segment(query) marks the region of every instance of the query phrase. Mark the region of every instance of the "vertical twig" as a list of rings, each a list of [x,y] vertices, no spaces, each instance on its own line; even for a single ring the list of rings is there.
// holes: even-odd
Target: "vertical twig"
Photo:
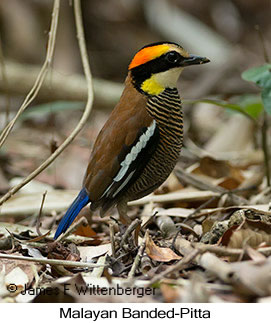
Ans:
[[[269,126],[268,121],[268,116],[266,112],[264,110],[263,115],[263,121],[262,125],[261,130],[262,147],[264,154],[264,159],[265,171],[267,182],[267,186],[270,187],[270,165],[269,156],[268,135],[268,130]],[[262,45],[263,55],[266,63],[270,63],[268,52],[265,44],[265,40],[262,32],[259,26],[257,25],[256,24],[255,28],[258,32],[261,44]]]
[[[113,258],[116,258],[115,240],[114,233],[114,228],[113,223],[111,223],[109,224],[110,234],[110,239],[111,243],[112,255]]]
[[[84,35],[80,2],[79,0],[75,0],[74,5],[75,18],[77,34],[81,58],[86,79],[87,83],[87,87],[88,97],[84,112],[79,122],[73,131],[51,156],[46,160],[20,183],[14,187],[6,194],[0,199],[0,206],[6,201],[14,194],[18,191],[25,185],[39,174],[53,162],[60,154],[73,140],[81,130],[87,121],[91,111],[93,102],[93,87],[92,78],[89,65]]]
[[[15,116],[8,124],[1,133],[0,138],[0,148],[7,138],[12,129],[13,129],[14,125],[19,117],[23,112],[36,97],[41,87],[49,69],[53,56],[54,52],[56,39],[56,35],[58,23],[59,14],[60,0],[54,0],[54,5],[52,13],[52,19],[49,33],[48,46],[46,54],[46,58],[44,63],[35,82],[35,83],[23,102],[21,106]]]
[[[41,223],[40,219],[41,221],[42,212],[45,200],[47,193],[47,191],[45,191],[43,195],[41,204],[40,208],[39,213],[36,224],[36,230],[38,235],[41,236],[42,236],[42,233],[40,231],[40,221]]]
[[[148,230],[147,229],[141,244],[138,250],[138,252],[136,256],[130,271],[128,275],[128,279],[130,279],[134,277],[137,267],[138,269],[139,264],[144,252],[146,244],[146,240],[149,233],[148,234]]]
[[[265,171],[267,182],[267,186],[270,187],[270,165],[269,156],[268,137],[267,135],[268,131],[268,117],[266,112],[264,110],[263,115],[263,123],[261,129],[262,144],[262,148],[264,153],[264,159]]]

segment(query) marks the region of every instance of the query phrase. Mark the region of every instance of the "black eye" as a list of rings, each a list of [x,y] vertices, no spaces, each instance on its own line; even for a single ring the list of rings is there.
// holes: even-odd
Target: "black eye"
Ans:
[[[167,53],[165,57],[167,61],[171,63],[175,63],[180,59],[180,55],[176,52],[174,51],[170,51],[172,52]]]

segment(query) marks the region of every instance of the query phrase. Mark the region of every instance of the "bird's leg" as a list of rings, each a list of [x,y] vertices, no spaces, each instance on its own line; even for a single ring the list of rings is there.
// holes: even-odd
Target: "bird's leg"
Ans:
[[[128,215],[127,214],[127,201],[125,200],[120,201],[117,205],[117,209],[119,214],[120,220],[122,224],[127,225],[128,223],[128,225],[132,222]]]

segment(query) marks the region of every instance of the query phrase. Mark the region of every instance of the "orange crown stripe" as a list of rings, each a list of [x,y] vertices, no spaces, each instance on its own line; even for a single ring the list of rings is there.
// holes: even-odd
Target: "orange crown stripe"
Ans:
[[[144,48],[137,53],[134,57],[129,66],[129,70],[133,68],[143,64],[160,56],[167,52],[169,50],[169,46],[164,44],[160,44],[162,45],[158,45]]]

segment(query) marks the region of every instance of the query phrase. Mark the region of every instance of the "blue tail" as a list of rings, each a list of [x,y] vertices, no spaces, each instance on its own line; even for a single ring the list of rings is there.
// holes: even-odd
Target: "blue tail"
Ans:
[[[60,235],[60,234],[64,233],[74,220],[79,213],[82,208],[90,202],[89,196],[88,195],[85,189],[83,188],[79,193],[78,195],[69,208],[64,216],[61,220],[55,234],[54,239],[57,239]]]

